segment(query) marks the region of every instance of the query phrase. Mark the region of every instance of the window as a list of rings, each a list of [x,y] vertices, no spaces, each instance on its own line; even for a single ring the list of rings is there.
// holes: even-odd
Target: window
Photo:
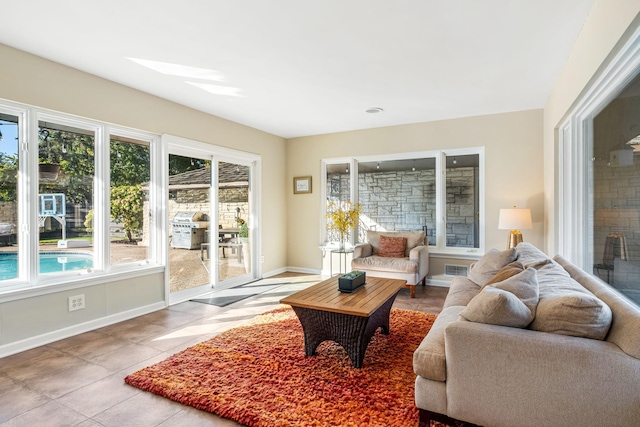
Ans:
[[[479,215],[480,209],[479,172],[479,154],[474,154],[446,156],[446,246],[458,248],[479,248]]]
[[[110,261],[112,265],[144,260],[149,257],[150,230],[149,183],[151,177],[150,150],[150,142],[118,135],[112,135],[109,149],[110,171],[110,221],[109,225]]]
[[[17,201],[18,197],[19,144],[21,125],[21,119],[19,115],[5,114],[0,109],[0,281],[18,278],[18,262],[19,258],[17,232],[19,228],[18,209]]]
[[[361,204],[361,214],[356,234],[351,243],[366,241],[366,230],[395,231],[424,230],[430,245],[435,251],[454,252],[480,249],[482,237],[480,219],[482,200],[482,149],[465,149],[449,153],[435,152],[379,157],[327,160],[323,161],[326,199],[325,211],[334,205],[330,202],[349,201]],[[325,245],[337,244],[340,239],[325,220],[324,225]]]
[[[145,230],[156,226],[151,219],[165,209],[153,201],[158,199],[158,186],[152,172],[152,164],[162,162],[161,149],[154,149],[160,138],[143,132],[111,127],[107,124],[42,110],[6,101],[0,101],[0,232],[0,293],[46,285],[54,285],[96,276],[161,265],[160,251],[153,247],[158,244]]]
[[[56,123],[40,121],[38,129],[38,208],[39,274],[49,274],[94,268],[94,257],[90,254],[94,251],[92,225],[87,220],[94,207],[95,131]],[[76,253],[58,251],[58,246],[68,249],[72,248],[83,249]]]
[[[568,115],[568,119],[559,127],[557,213],[558,223],[556,244],[558,251],[581,268],[600,278],[633,303],[640,306],[640,189],[640,58],[640,28],[622,48]]]

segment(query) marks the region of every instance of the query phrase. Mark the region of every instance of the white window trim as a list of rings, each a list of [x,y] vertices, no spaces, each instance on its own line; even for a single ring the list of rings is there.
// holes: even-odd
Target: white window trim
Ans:
[[[5,113],[19,116],[18,150],[20,158],[18,173],[18,221],[20,225],[16,231],[19,241],[17,252],[20,260],[17,279],[0,281],[0,303],[9,301],[104,283],[105,279],[115,280],[164,271],[161,241],[165,236],[155,241],[151,246],[146,260],[116,265],[109,265],[109,245],[108,241],[109,221],[103,218],[109,218],[109,151],[110,131],[119,136],[128,136],[150,142],[150,156],[152,181],[156,181],[150,196],[156,202],[153,214],[157,220],[162,221],[164,216],[159,213],[165,210],[160,189],[166,187],[161,178],[163,154],[159,135],[93,120],[6,100],[0,98],[0,109]],[[39,120],[94,131],[96,162],[94,176],[94,208],[103,219],[96,218],[96,223],[102,225],[94,230],[94,268],[59,274],[39,275],[38,266],[38,221],[37,217],[38,195],[38,180],[29,178],[38,173],[38,134]]]
[[[555,152],[557,163],[555,190],[555,217],[557,218],[555,232],[555,245],[560,253],[579,267],[587,271],[593,271],[593,185],[592,176],[593,158],[593,118],[615,98],[640,72],[640,26],[625,39],[615,55],[602,70],[599,75],[578,100],[558,127],[558,142]]]
[[[478,254],[484,253],[485,237],[484,213],[485,209],[485,164],[484,147],[471,147],[457,149],[399,153],[378,155],[329,158],[321,160],[321,194],[322,200],[326,200],[327,176],[327,166],[340,163],[349,164],[350,180],[350,190],[351,200],[357,202],[359,198],[356,182],[359,163],[398,160],[407,160],[423,158],[435,158],[436,164],[436,179],[437,196],[436,209],[436,245],[429,245],[429,251],[433,254],[470,256],[475,259]],[[446,247],[446,171],[443,166],[447,156],[461,156],[463,155],[478,155],[480,172],[479,177],[479,210],[480,214],[479,229],[479,248]],[[322,217],[319,232],[320,247],[324,248],[328,247],[326,227],[327,223],[326,216],[326,203],[322,203],[321,210]],[[356,243],[352,240],[352,244]]]
[[[261,197],[262,155],[255,154],[163,133],[161,137],[163,148],[165,152],[163,165],[168,169],[169,153],[187,157],[191,157],[211,160],[214,165],[212,172],[212,190],[217,187],[217,162],[221,161],[250,167],[251,197],[249,204],[251,211],[248,218],[251,235],[251,273],[253,280],[262,277],[262,268],[261,222],[262,214]],[[193,296],[189,290],[178,294],[171,294],[169,288],[170,284],[168,267],[165,271],[165,298],[168,306],[188,299],[199,293],[194,289]],[[211,207],[209,214],[211,224],[219,223],[217,211],[214,207],[218,205],[218,192],[213,192],[210,197]],[[218,263],[212,263],[210,286],[218,285]],[[247,274],[235,280],[231,279],[226,287],[247,282]],[[168,238],[164,245],[165,252],[164,257],[165,265],[169,266],[168,251]],[[168,180],[164,185],[164,195],[168,198]],[[164,170],[165,176],[168,176],[168,170]],[[163,219],[168,215],[165,211]],[[164,206],[168,206],[167,200]]]

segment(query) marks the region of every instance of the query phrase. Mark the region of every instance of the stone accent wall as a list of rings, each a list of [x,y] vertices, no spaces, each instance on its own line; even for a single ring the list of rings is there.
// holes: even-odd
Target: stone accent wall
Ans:
[[[435,202],[436,198],[435,177],[435,170],[421,170],[419,171],[403,171],[359,174],[359,199],[362,206],[362,212],[363,220],[368,229],[391,231],[422,230],[426,225],[430,243],[435,244]]]
[[[446,234],[447,246],[452,247],[478,247],[479,243],[477,234],[478,232],[478,196],[475,183],[477,182],[478,168],[468,167],[466,168],[449,168],[446,172],[447,205],[446,214]]]
[[[382,231],[426,230],[430,245],[436,245],[436,187],[435,170],[431,170],[378,172],[370,173],[360,173],[358,181],[359,200],[362,207],[362,212],[359,230],[359,241],[363,241],[367,229]],[[477,227],[478,195],[475,189],[478,172],[477,168],[452,168],[447,170],[447,230],[447,246],[472,247],[477,246]],[[349,200],[349,174],[327,174],[327,192],[329,200]],[[337,241],[337,237],[330,234],[329,241]]]

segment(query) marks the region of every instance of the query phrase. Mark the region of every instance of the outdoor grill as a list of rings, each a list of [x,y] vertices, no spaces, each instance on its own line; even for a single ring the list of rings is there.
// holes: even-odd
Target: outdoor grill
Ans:
[[[175,215],[171,224],[172,233],[171,248],[194,249],[200,249],[202,243],[206,242],[206,231],[209,226],[208,215],[203,212],[197,212],[181,211]]]

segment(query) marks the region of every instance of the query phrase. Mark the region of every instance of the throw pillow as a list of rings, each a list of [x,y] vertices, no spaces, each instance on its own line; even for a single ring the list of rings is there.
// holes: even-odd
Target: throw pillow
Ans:
[[[470,270],[467,277],[481,287],[497,274],[499,270],[508,264],[516,260],[516,248],[512,248],[504,251],[500,251],[496,249],[491,250],[478,260]]]
[[[382,257],[386,257],[403,258],[405,255],[405,251],[407,240],[405,237],[396,237],[380,236],[380,247],[378,251],[378,255]]]
[[[547,292],[541,296],[536,317],[529,328],[537,331],[602,340],[606,337],[612,322],[612,312],[609,306],[592,294],[584,292],[573,292],[565,290],[556,293],[552,292]]]
[[[480,293],[473,298],[460,315],[470,321],[481,323],[523,328],[529,325],[535,317],[539,293],[536,269],[529,268],[502,281],[483,288]]]
[[[513,327],[524,328],[531,322],[531,313],[527,306],[513,294],[507,291],[500,289],[491,287],[487,287],[472,299],[467,306],[460,314],[460,316],[472,322]]]
[[[496,283],[501,282],[511,277],[524,271],[523,265],[519,261],[515,261],[508,264],[498,271],[495,276],[485,283],[483,287]]]

